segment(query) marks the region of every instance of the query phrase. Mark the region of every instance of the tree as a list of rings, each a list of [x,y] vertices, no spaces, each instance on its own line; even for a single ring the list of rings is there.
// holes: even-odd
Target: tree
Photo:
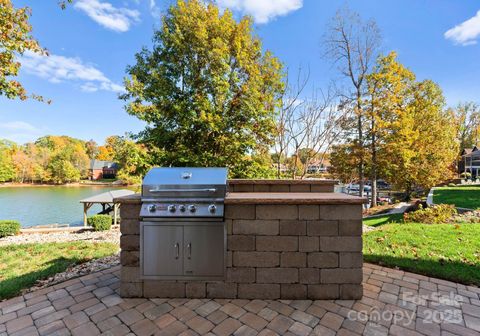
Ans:
[[[333,175],[341,181],[345,183],[352,183],[353,181],[358,179],[358,170],[356,169],[358,166],[358,155],[353,151],[357,148],[350,143],[340,144],[333,145],[331,150],[330,157],[331,168],[330,170]]]
[[[459,104],[453,111],[455,115],[457,123],[457,137],[459,142],[459,146],[461,150],[467,148],[471,148],[479,143],[480,139],[480,106],[473,102],[464,102]]]
[[[12,158],[12,148],[15,144],[9,141],[0,139],[0,182],[5,182],[14,180],[15,175],[15,171]]]
[[[326,93],[321,90],[317,90],[308,98],[302,97],[303,90],[308,85],[309,74],[302,77],[302,68],[298,72],[297,82],[290,86],[287,78],[286,89],[282,98],[284,104],[277,115],[277,128],[274,151],[276,155],[277,179],[281,174],[281,164],[288,163],[289,172],[294,180],[298,175],[301,179],[306,176],[309,164],[316,159],[324,160],[326,153],[339,134],[338,125],[345,117],[344,112],[336,108],[336,92],[330,87]],[[287,160],[291,151],[293,156]]]
[[[364,174],[365,163],[364,150],[365,142],[364,127],[364,118],[363,99],[366,92],[366,77],[374,63],[380,44],[381,37],[379,29],[375,21],[371,20],[364,22],[357,13],[351,11],[347,8],[338,11],[332,22],[324,39],[325,49],[325,55],[330,58],[333,62],[339,66],[340,74],[351,83],[353,90],[345,95],[345,99],[344,103],[349,105],[355,115],[355,121],[348,127],[349,131],[354,130],[354,137],[353,144],[359,148],[353,151],[357,156],[360,196],[363,196]]]
[[[368,95],[365,100],[365,118],[367,122],[366,145],[365,149],[370,159],[367,165],[371,182],[371,207],[377,206],[377,181],[379,174],[383,173],[383,177],[387,176],[391,158],[388,154],[390,147],[395,145],[390,138],[393,130],[406,126],[398,124],[398,120],[403,120],[399,117],[407,110],[407,105],[411,97],[411,91],[415,75],[409,70],[397,61],[397,55],[394,51],[385,56],[379,57],[372,73],[366,76],[367,83]]]
[[[458,153],[458,144],[456,140],[456,130],[455,123],[451,123],[455,116],[450,111],[445,109],[445,100],[439,86],[431,80],[426,80],[413,83],[411,90],[412,95],[404,113],[398,116],[397,127],[392,133],[391,144],[392,155],[395,159],[391,168],[392,172],[391,181],[397,186],[405,190],[409,198],[416,187],[428,189],[441,182],[453,177],[453,165]]]
[[[95,159],[99,153],[99,151],[97,143],[92,139],[85,143],[86,154],[88,155],[89,159]]]
[[[120,168],[118,172],[118,178],[129,184],[140,184],[143,177],[151,167],[150,160],[150,156],[146,146],[134,142],[133,140],[126,137],[117,137],[115,142],[113,160],[119,164]]]
[[[80,181],[80,172],[76,169],[72,163],[64,159],[60,156],[57,156],[52,159],[49,166],[50,170],[54,173],[52,177],[52,182],[59,184],[74,182]]]
[[[51,181],[57,183],[70,182],[76,180],[65,180],[65,176],[69,177],[76,177],[70,174],[70,165],[75,169],[79,176],[86,178],[88,170],[89,160],[86,150],[84,141],[66,136],[46,136],[38,139],[35,143],[35,150],[39,150],[46,154],[47,158],[41,166],[49,172],[44,175],[50,177]],[[68,166],[61,160],[71,163]],[[52,161],[56,161],[54,165],[52,165]],[[61,168],[61,170],[56,171],[57,168]]]
[[[29,96],[21,83],[15,79],[18,74],[21,64],[17,59],[18,55],[22,55],[26,52],[45,54],[47,53],[31,35],[32,28],[29,23],[29,19],[31,14],[29,7],[15,8],[10,0],[0,0],[0,96],[3,95],[10,99],[20,98],[22,100],[26,100]],[[29,97],[43,101],[42,97],[33,94]]]
[[[229,10],[221,12],[215,4],[196,0],[179,0],[176,5],[171,7],[163,18],[161,27],[154,35],[152,50],[144,49],[136,55],[136,64],[127,68],[129,78],[125,79],[126,93],[121,97],[127,102],[126,111],[149,124],[140,135],[140,142],[159,148],[162,153],[156,164],[183,166],[228,166],[232,177],[246,176],[250,167],[243,164],[246,157],[259,154],[272,144],[275,128],[275,112],[281,103],[280,97],[284,86],[282,80],[283,75],[281,63],[268,51],[263,52],[260,40],[253,35],[252,20],[246,16],[237,23]]]

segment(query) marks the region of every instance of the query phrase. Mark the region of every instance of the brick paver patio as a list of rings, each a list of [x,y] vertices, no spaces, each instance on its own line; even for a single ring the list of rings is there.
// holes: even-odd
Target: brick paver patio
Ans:
[[[0,303],[0,335],[135,335],[312,335],[480,335],[480,288],[472,287],[364,263],[364,296],[362,300],[352,301],[339,300],[323,301],[220,300],[178,299],[123,299],[118,296],[119,272],[118,267],[71,280]]]

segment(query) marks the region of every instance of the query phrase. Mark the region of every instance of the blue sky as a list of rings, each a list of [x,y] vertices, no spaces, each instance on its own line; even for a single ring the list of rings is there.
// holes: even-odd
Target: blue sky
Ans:
[[[24,58],[20,79],[30,91],[52,99],[52,105],[31,101],[13,101],[0,97],[0,137],[24,143],[46,134],[67,135],[84,139],[93,139],[100,143],[109,135],[140,131],[144,125],[124,111],[123,102],[117,99],[127,65],[134,63],[134,54],[144,46],[151,46],[152,32],[159,23],[159,16],[171,2],[170,0],[74,0],[74,4],[62,11],[55,0],[13,0],[15,7],[30,6],[33,13],[31,20],[35,36],[50,53],[49,59],[27,54]],[[374,18],[383,32],[383,52],[398,51],[400,61],[414,71],[419,79],[432,79],[441,85],[449,105],[455,105],[460,101],[470,100],[480,102],[480,47],[477,41],[480,37],[480,3],[468,0],[399,0],[393,1],[364,0],[347,2],[350,8],[360,13],[363,18]],[[237,16],[248,14],[254,16],[257,34],[262,38],[264,47],[272,51],[292,71],[300,66],[310,68],[310,76],[316,87],[326,87],[331,80],[340,80],[331,64],[321,57],[321,40],[330,19],[345,1],[307,0],[216,0],[220,5],[232,8]]]

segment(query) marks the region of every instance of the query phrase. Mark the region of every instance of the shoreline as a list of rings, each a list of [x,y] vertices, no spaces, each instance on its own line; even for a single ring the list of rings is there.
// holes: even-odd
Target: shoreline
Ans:
[[[81,183],[81,182],[62,184],[30,183],[12,183],[0,183],[0,188],[4,188],[13,187],[17,188],[40,187],[90,187],[94,186],[105,187],[122,188],[129,187],[127,188],[136,187],[136,185],[132,185],[116,183],[112,182],[91,182]]]

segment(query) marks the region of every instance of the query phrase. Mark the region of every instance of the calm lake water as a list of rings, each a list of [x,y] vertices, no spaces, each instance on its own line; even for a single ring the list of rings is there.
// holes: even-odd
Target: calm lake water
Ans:
[[[20,221],[22,227],[26,227],[38,225],[59,224],[83,225],[83,205],[78,201],[91,196],[119,188],[96,186],[66,187],[67,186],[48,186],[28,187],[4,187],[0,188],[0,219],[12,219]],[[89,216],[101,211],[101,205],[96,205],[89,209]]]

